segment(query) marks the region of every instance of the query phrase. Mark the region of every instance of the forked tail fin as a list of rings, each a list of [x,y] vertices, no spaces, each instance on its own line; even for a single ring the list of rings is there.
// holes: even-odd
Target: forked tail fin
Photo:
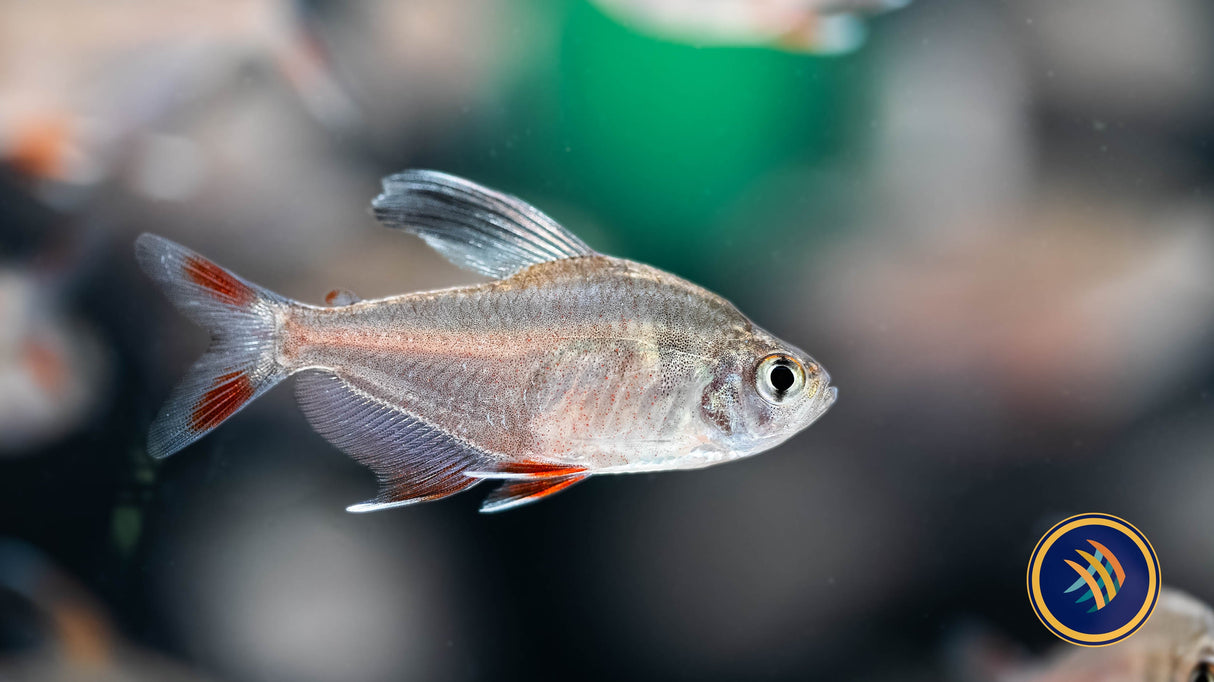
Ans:
[[[289,300],[248,282],[179,244],[153,234],[142,234],[135,242],[137,260],[145,272],[161,286],[166,295],[180,311],[212,334],[211,347],[195,364],[172,393],[150,428],[147,446],[149,454],[157,458],[167,457],[202,437],[288,375],[288,371],[277,362],[276,342],[279,313],[291,304]]]

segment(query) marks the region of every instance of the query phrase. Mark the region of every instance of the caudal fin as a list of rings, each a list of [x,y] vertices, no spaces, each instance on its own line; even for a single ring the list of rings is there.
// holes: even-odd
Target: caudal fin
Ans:
[[[150,428],[147,447],[150,455],[157,458],[167,457],[205,435],[289,374],[276,360],[277,314],[290,304],[288,300],[248,282],[181,245],[153,234],[142,234],[135,242],[137,259],[144,271],[161,286],[167,296],[181,312],[209,331],[213,337],[210,348],[195,364],[171,394]]]

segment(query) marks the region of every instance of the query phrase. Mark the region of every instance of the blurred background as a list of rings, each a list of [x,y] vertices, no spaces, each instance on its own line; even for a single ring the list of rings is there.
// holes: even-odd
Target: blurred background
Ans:
[[[1126,517],[1154,541],[1166,583],[1214,600],[1214,494],[1214,32],[1214,6],[1200,0],[916,0],[911,4],[856,0],[357,0],[0,1],[0,679],[364,680],[603,679],[954,680],[967,633],[979,627],[1040,656],[1055,644],[1027,605],[1023,571],[1039,535],[1066,515],[1098,510]],[[496,516],[477,515],[478,492],[407,509],[351,516],[344,506],[374,496],[374,477],[311,431],[283,386],[177,457],[154,462],[143,452],[147,427],[174,383],[206,346],[206,334],[175,312],[135,267],[131,240],[145,230],[168,236],[284,295],[315,303],[336,286],[370,297],[473,282],[414,238],[380,228],[366,211],[383,175],[412,166],[442,169],[523,197],[603,251],[668,269],[724,295],[773,333],[809,351],[830,370],[842,399],[820,423],[766,455],[703,471],[597,479],[540,504]]]

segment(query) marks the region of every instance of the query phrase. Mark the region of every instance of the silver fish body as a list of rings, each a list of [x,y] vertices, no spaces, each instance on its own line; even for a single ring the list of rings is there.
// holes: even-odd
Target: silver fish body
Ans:
[[[302,373],[296,387],[304,412],[320,433],[377,473],[382,489],[376,500],[350,509],[361,511],[445,497],[487,478],[504,481],[482,509],[491,512],[538,499],[595,474],[697,468],[760,452],[779,444],[818,418],[836,399],[826,371],[806,354],[757,327],[726,300],[680,278],[639,263],[598,255],[538,211],[518,200],[440,173],[413,171],[389,178],[375,208],[382,221],[418,234],[455,263],[501,279],[479,285],[363,301],[342,294],[343,305],[320,307],[285,300],[250,284],[170,242],[151,236],[140,237],[140,260],[176,301],[216,300],[246,316],[236,322],[181,306],[216,334],[215,345],[194,370],[205,379],[177,392],[153,427],[149,450],[165,456],[208,431],[284,376]],[[197,291],[181,292],[181,281],[201,283]],[[245,355],[244,369],[231,359]]]
[[[691,468],[751,453],[756,445],[793,435],[771,427],[769,411],[718,410],[714,404],[728,399],[747,371],[746,355],[760,358],[787,347],[756,327],[727,302],[691,284],[650,267],[623,260],[595,256],[541,263],[511,278],[474,287],[361,302],[340,308],[294,308],[285,321],[280,356],[284,366],[328,369],[375,398],[396,405],[507,460],[537,460],[584,466],[598,473]],[[805,407],[825,407],[826,391],[819,391],[819,400]],[[815,379],[827,381],[820,369]]]

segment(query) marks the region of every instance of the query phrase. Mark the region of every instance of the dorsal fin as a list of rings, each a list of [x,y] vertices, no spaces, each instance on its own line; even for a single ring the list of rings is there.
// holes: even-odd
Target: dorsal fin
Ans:
[[[458,177],[431,170],[409,170],[383,179],[384,191],[371,202],[374,214],[383,224],[419,235],[432,247],[457,266],[496,278],[506,277],[531,265],[560,259],[596,255],[584,242],[537,209],[518,198],[495,191]]]

